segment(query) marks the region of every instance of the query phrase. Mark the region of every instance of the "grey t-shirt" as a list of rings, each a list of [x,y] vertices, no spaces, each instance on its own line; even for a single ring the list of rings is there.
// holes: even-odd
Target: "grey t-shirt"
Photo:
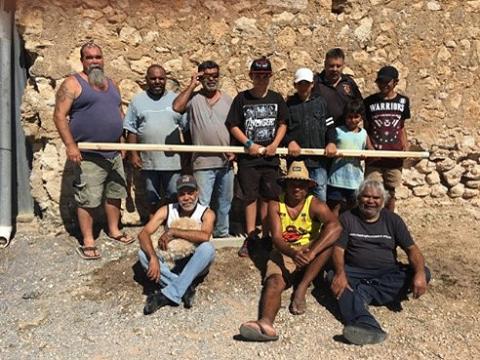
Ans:
[[[206,97],[197,92],[191,99],[187,105],[188,120],[193,144],[198,145],[230,146],[230,135],[225,123],[232,101],[231,97],[222,92],[218,100],[212,105],[209,104]],[[220,168],[228,166],[228,161],[225,155],[221,153],[193,153],[192,158],[193,170],[200,170]]]
[[[186,126],[186,117],[172,110],[172,104],[177,94],[166,90],[164,94],[160,99],[154,100],[144,91],[135,96],[132,100],[128,108],[124,121],[124,129],[125,129],[137,135],[139,143],[162,144],[181,144],[180,140],[179,125],[183,130]],[[168,153],[156,151],[141,152],[141,156],[143,163],[143,169],[148,170],[177,171],[181,169],[180,155],[177,153]]]

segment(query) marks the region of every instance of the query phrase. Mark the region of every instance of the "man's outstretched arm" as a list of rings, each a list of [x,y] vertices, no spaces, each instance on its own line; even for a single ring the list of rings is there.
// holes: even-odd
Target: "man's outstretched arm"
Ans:
[[[412,281],[412,290],[414,298],[418,298],[423,295],[426,291],[427,287],[427,282],[425,270],[425,261],[423,256],[418,246],[414,244],[406,249],[410,266],[414,269],[414,275]]]

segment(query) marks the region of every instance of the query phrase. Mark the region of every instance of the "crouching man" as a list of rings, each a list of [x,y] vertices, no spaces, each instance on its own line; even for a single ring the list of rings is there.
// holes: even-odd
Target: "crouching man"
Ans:
[[[345,212],[339,217],[344,231],[334,248],[332,258],[336,274],[330,273],[328,278],[333,278],[331,289],[337,300],[344,323],[343,335],[349,342],[359,345],[379,343],[386,339],[387,334],[368,310],[368,304],[382,305],[397,303],[405,297],[409,289],[413,292],[413,297],[418,298],[426,292],[427,284],[430,279],[430,272],[425,266],[424,257],[413,240],[403,220],[396,214],[384,208],[388,196],[381,182],[366,179],[359,187],[357,197],[358,207]],[[397,261],[396,249],[399,245],[408,255],[409,266],[401,264]]]
[[[260,315],[259,320],[246,322],[240,326],[240,333],[245,340],[256,341],[270,341],[277,340],[278,336],[273,326],[274,320],[281,305],[281,294],[287,287],[294,286],[294,290],[289,308],[290,312],[295,315],[304,314],[306,307],[306,293],[309,286],[330,257],[332,252],[332,246],[341,234],[341,227],[336,217],[325,204],[308,192],[317,185],[314,180],[310,179],[304,162],[296,161],[291,164],[287,175],[281,179],[281,184],[284,188],[284,193],[280,197],[279,201],[269,201],[268,212],[274,247],[267,263],[267,267],[260,305]]]
[[[190,175],[184,175],[179,178],[176,185],[177,193],[177,203],[166,205],[158,210],[140,233],[138,237],[140,242],[139,260],[149,279],[160,284],[163,288],[159,291],[149,295],[144,308],[144,315],[151,314],[160,308],[167,305],[177,306],[183,301],[186,308],[191,307],[196,285],[201,277],[205,276],[215,256],[215,249],[209,241],[214,228],[215,214],[211,209],[198,203],[198,188],[194,177]],[[154,248],[151,237],[162,224],[165,230],[158,241],[158,246],[161,251],[168,252],[168,244],[175,239],[182,239],[195,245],[189,258],[171,269],[163,256],[158,256]],[[177,220],[187,218],[197,225],[194,229],[180,229],[174,226]]]

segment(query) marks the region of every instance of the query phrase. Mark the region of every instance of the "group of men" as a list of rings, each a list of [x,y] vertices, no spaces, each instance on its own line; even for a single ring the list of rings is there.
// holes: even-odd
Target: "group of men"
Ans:
[[[294,79],[296,93],[285,102],[280,94],[269,89],[272,70],[271,62],[265,57],[253,61],[249,74],[253,86],[232,99],[219,89],[220,67],[213,61],[201,62],[186,89],[177,95],[166,89],[167,75],[162,65],[151,65],[146,72],[146,89],[133,98],[124,117],[122,110],[120,93],[114,82],[105,76],[103,53],[97,44],[90,42],[82,46],[80,53],[83,71],[67,78],[57,92],[54,120],[75,170],[74,191],[83,243],[77,250],[83,259],[98,259],[100,255],[93,238],[93,211],[104,202],[108,225],[107,236],[126,245],[135,239],[119,229],[121,200],[127,196],[122,153],[115,151],[79,151],[78,142],[120,142],[124,132],[129,143],[181,144],[189,133],[193,145],[227,145],[242,144],[247,152],[236,157],[232,154],[193,153],[191,159],[192,174],[185,171],[180,154],[164,152],[129,152],[128,157],[133,167],[140,170],[145,180],[146,196],[150,209],[150,220],[138,236],[141,248],[139,257],[149,279],[159,284],[160,289],[147,297],[144,313],[149,314],[166,305],[192,304],[196,286],[206,275],[216,253],[209,238],[229,236],[229,215],[234,189],[233,160],[238,164],[237,178],[245,208],[247,239],[238,254],[248,257],[252,242],[272,240],[273,248],[268,261],[259,319],[242,324],[239,331],[246,340],[267,341],[279,339],[273,323],[280,306],[281,294],[288,286],[295,286],[289,310],[296,315],[305,313],[307,289],[331,258],[335,269],[327,276],[345,322],[344,336],[354,344],[376,343],[385,340],[386,334],[366,308],[369,303],[383,304],[398,300],[411,288],[416,298],[424,293],[429,276],[423,258],[400,217],[383,208],[395,188],[390,186],[388,194],[379,180],[366,180],[357,191],[358,206],[337,218],[325,203],[326,193],[327,161],[323,158],[299,158],[301,148],[325,148],[327,156],[336,154],[334,129],[342,120],[344,107],[350,100],[362,98],[354,79],[342,73],[345,56],[341,49],[332,49],[326,54],[324,71],[316,75],[307,68],[298,69]],[[163,229],[157,246],[164,251],[173,239],[183,239],[195,245],[194,253],[172,269],[156,251],[152,237],[159,228]],[[286,176],[280,176],[276,149],[284,141],[292,158]],[[189,218],[198,226],[193,229],[180,229],[173,225],[178,218]],[[397,245],[407,252],[410,266],[403,267],[396,259]],[[387,68],[387,86],[395,86],[399,76]],[[256,225],[258,212],[262,223],[262,239]],[[403,122],[399,122],[397,130],[404,134]],[[376,112],[375,102],[369,110]],[[380,177],[385,169],[379,168]]]

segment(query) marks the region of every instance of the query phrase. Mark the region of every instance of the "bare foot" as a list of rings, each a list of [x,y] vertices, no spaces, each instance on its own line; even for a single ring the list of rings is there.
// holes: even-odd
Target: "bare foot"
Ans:
[[[291,304],[290,302],[289,309],[290,313],[294,315],[301,315],[305,313],[306,309],[306,301],[305,294],[304,292],[297,289],[292,295]]]

